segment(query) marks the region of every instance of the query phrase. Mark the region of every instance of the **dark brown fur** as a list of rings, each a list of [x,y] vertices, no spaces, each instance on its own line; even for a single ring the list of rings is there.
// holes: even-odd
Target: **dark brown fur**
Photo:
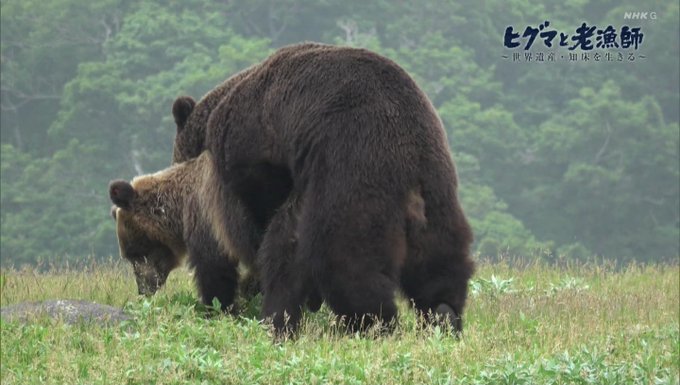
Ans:
[[[189,96],[178,97],[173,104],[172,112],[176,123],[177,132],[174,144],[173,155],[173,163],[180,163],[196,157],[206,149],[205,140],[207,123],[211,113],[222,100],[226,96],[245,78],[259,69],[262,63],[258,63],[230,77],[201,98],[197,103]],[[302,45],[285,47],[277,51],[275,55],[279,57],[322,46],[321,44],[307,43]]]
[[[395,316],[394,291],[400,287],[421,312],[442,312],[459,331],[473,264],[468,254],[473,235],[457,199],[457,178],[442,124],[426,96],[399,66],[387,59],[366,50],[311,44],[287,47],[233,78],[219,92],[219,103],[212,103],[193,120],[193,111],[185,121],[193,123],[191,138],[178,134],[174,151],[186,157],[206,149],[212,153],[217,176],[213,196],[203,196],[203,211],[213,216],[212,223],[217,239],[227,239],[242,258],[259,267],[264,293],[263,315],[273,318],[276,329],[295,328],[300,316],[300,307],[313,286],[336,313],[355,324],[365,316],[374,316],[391,323]],[[286,327],[284,311],[290,319]]]

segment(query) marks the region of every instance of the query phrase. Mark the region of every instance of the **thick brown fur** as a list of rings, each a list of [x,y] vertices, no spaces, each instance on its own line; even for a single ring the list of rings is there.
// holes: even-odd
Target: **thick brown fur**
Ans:
[[[211,220],[217,239],[227,239],[242,257],[259,267],[264,293],[263,315],[272,318],[278,331],[296,327],[302,305],[311,288],[318,288],[321,296],[336,313],[346,317],[351,326],[361,322],[364,316],[376,317],[389,324],[395,317],[394,291],[400,287],[421,313],[441,312],[460,332],[468,282],[475,267],[469,255],[473,235],[457,198],[457,178],[442,124],[430,102],[410,77],[395,63],[368,50],[312,44],[304,44],[284,48],[228,81],[214,101],[193,120],[193,111],[185,121],[192,122],[195,138],[177,134],[174,152],[190,156],[207,148],[213,155],[216,177],[211,196],[203,196],[202,210],[214,216]]]
[[[196,102],[189,96],[178,97],[173,104],[172,112],[175,120],[177,131],[174,144],[173,155],[173,163],[180,163],[196,157],[206,149],[205,140],[207,123],[211,113],[222,100],[226,96],[245,78],[259,69],[262,63],[257,63],[232,76],[209,92]],[[303,50],[313,49],[324,45],[313,43],[304,43],[306,44],[285,47],[278,50],[275,54],[280,57],[290,54],[298,53]]]
[[[121,255],[133,264],[140,294],[153,294],[165,281],[170,271],[178,266],[187,256],[189,265],[194,269],[194,279],[203,303],[211,305],[214,297],[219,300],[224,310],[233,303],[238,277],[237,267],[238,259],[232,251],[230,243],[225,237],[218,242],[212,231],[211,217],[205,217],[199,207],[199,195],[212,196],[215,191],[202,192],[203,185],[212,189],[214,185],[201,183],[210,176],[212,163],[207,152],[197,158],[173,166],[158,173],[136,177],[130,184],[124,181],[113,181],[110,185],[111,198],[116,207],[114,212]]]
[[[109,188],[113,204],[112,215],[115,220],[121,255],[133,264],[140,294],[153,294],[165,281],[169,273],[186,259],[194,271],[194,279],[204,304],[211,305],[214,297],[219,300],[224,310],[233,303],[238,278],[243,278],[240,283],[244,286],[242,294],[254,295],[259,287],[257,265],[251,260],[240,261],[241,251],[226,237],[219,237],[215,234],[224,234],[222,213],[203,209],[219,207],[237,216],[247,216],[246,212],[239,211],[238,198],[224,189],[218,179],[210,153],[206,151],[194,159],[179,163],[157,173],[135,177],[131,183],[120,180],[112,181]],[[321,302],[310,288],[309,309],[318,310]],[[246,277],[238,277],[237,266],[244,261]],[[241,233],[237,229],[228,231],[232,236],[244,238],[253,235]]]

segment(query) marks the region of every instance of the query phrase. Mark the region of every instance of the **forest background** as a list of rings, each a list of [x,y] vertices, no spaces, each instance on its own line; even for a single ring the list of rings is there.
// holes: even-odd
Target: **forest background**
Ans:
[[[527,0],[451,1],[248,1],[10,0],[2,1],[0,16],[1,82],[0,254],[2,266],[32,264],[42,260],[80,260],[89,256],[100,258],[117,257],[118,251],[107,188],[109,180],[153,172],[169,166],[175,129],[170,110],[174,98],[187,94],[197,99],[232,74],[264,58],[278,47],[308,40],[364,47],[381,53],[405,68],[429,96],[445,124],[452,153],[459,171],[461,201],[476,233],[475,251],[484,256],[531,256],[550,260],[562,258],[588,259],[595,258],[657,262],[677,258],[680,238],[679,107],[679,3],[668,1],[624,1],[571,0],[540,5]],[[527,51],[526,27],[538,29],[547,20],[549,25],[540,31],[558,31],[550,48],[539,35]],[[619,47],[597,48],[599,32],[612,25]],[[584,22],[592,30],[592,50],[586,50],[573,39]],[[636,46],[623,47],[622,27],[638,28],[643,37]],[[510,25],[519,35],[517,49],[504,47],[505,31]],[[538,61],[539,54],[557,53],[554,61]],[[560,33],[568,35],[566,47],[559,47]]]

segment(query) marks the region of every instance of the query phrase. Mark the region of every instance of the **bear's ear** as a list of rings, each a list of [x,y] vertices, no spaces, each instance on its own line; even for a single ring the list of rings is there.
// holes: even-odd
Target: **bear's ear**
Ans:
[[[117,206],[124,209],[130,209],[132,201],[135,197],[136,193],[134,189],[131,184],[126,181],[122,180],[114,180],[109,185],[110,200]]]
[[[179,96],[175,101],[172,108],[172,113],[177,126],[177,130],[178,132],[182,130],[195,105],[195,101],[189,96]]]

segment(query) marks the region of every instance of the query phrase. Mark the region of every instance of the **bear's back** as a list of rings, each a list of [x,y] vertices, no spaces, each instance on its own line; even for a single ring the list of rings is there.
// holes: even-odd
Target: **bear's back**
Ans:
[[[388,145],[405,141],[416,146],[425,146],[423,139],[437,137],[426,146],[440,142],[444,135],[441,123],[429,100],[407,73],[391,60],[365,49],[306,43],[282,48],[264,61],[254,70],[242,79],[222,101],[223,107],[214,118],[215,126],[209,129],[216,131],[208,134],[218,141],[223,130],[238,129],[261,131],[264,136],[271,135],[276,143],[290,143],[300,140],[300,135],[316,139],[325,138],[336,147],[345,143],[354,146],[379,140]],[[231,123],[221,120],[228,114]]]

